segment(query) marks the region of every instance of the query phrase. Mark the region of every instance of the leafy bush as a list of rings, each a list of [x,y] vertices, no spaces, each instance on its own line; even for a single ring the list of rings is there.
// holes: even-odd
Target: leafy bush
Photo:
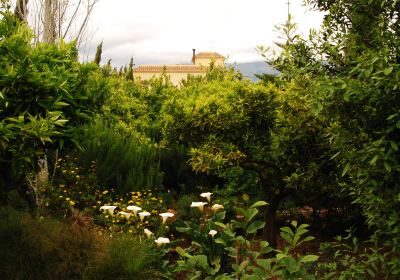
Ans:
[[[77,126],[90,121],[107,98],[109,91],[107,80],[102,77],[96,64],[83,64],[78,61],[78,53],[74,43],[65,43],[61,41],[56,44],[31,45],[32,33],[24,23],[17,20],[9,10],[1,8],[0,31],[0,162],[1,178],[6,178],[1,187],[9,189],[16,186],[22,187],[27,173],[37,170],[37,160],[44,157],[48,151],[57,147],[62,147],[67,143],[71,143],[73,133]]]
[[[281,237],[288,244],[282,249],[272,249],[267,242],[254,240],[258,230],[264,227],[265,222],[257,220],[258,208],[266,206],[266,202],[258,201],[246,209],[242,208],[234,208],[238,216],[229,223],[224,223],[225,211],[220,211],[223,207],[215,205],[211,207],[204,208],[204,204],[198,203],[199,208],[204,217],[196,221],[184,221],[183,226],[176,229],[183,233],[191,244],[185,248],[178,246],[174,249],[179,255],[179,260],[170,265],[167,274],[175,276],[179,275],[188,279],[252,279],[256,280],[280,278],[278,279],[315,279],[311,268],[319,257],[315,255],[301,255],[297,249],[302,243],[312,240],[312,236],[304,237],[308,230],[306,224],[299,225],[294,220],[289,227],[281,227]]]
[[[334,242],[321,244],[320,247],[324,257],[322,261],[318,265],[317,274],[325,279],[398,279],[400,275],[400,257],[396,248],[390,248],[383,246],[381,241],[375,236],[366,241],[362,242],[349,230],[347,236],[344,237],[338,236]]]
[[[83,149],[79,156],[80,162],[84,168],[89,169],[93,162],[96,162],[96,176],[102,186],[107,187],[105,189],[114,188],[121,194],[133,191],[140,191],[160,187],[162,183],[162,175],[159,165],[159,155],[155,145],[144,143],[134,137],[125,137],[114,131],[102,123],[96,123],[83,128],[83,134],[80,140],[81,145]]]
[[[95,233],[85,228],[73,225],[62,224],[58,221],[47,218],[41,219],[33,218],[27,214],[15,213],[2,209],[2,219],[0,223],[0,272],[4,279],[82,279],[98,253],[102,245],[102,241],[98,238]]]
[[[94,269],[89,275],[89,279],[161,279],[158,271],[155,267],[160,264],[160,254],[154,249],[153,240],[140,240],[136,238],[133,239],[126,236],[121,236],[116,239],[110,241],[107,246],[106,253],[102,259],[98,260],[97,266]]]

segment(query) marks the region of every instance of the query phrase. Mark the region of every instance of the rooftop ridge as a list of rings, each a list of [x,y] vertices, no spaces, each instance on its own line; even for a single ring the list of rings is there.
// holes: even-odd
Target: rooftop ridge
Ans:
[[[225,57],[220,54],[216,52],[201,52],[195,55],[196,58],[221,58],[226,59]]]
[[[136,73],[141,72],[156,72],[175,73],[204,73],[209,68],[204,66],[198,65],[141,65],[132,71]]]

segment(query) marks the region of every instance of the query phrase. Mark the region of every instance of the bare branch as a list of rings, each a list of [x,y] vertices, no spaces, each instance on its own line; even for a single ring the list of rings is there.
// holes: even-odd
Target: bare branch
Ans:
[[[66,28],[64,33],[62,37],[64,39],[69,31],[70,28],[77,15],[79,9],[82,2],[82,0],[79,0],[78,4],[72,16],[70,21],[69,22],[67,28]]]

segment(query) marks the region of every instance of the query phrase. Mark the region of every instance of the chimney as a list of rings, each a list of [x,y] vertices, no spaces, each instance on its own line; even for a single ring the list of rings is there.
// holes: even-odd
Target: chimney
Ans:
[[[192,64],[195,65],[196,60],[195,62],[196,49],[192,49],[193,53],[192,58]]]

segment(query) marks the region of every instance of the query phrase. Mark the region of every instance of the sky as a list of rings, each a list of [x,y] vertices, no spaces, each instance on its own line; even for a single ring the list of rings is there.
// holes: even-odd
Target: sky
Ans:
[[[117,67],[128,64],[132,56],[136,65],[149,64],[181,64],[190,63],[193,47],[197,52],[212,51],[217,52],[228,58],[227,62],[235,63],[262,61],[263,57],[255,50],[257,45],[272,46],[278,35],[273,26],[280,23],[284,23],[287,18],[287,0],[100,0],[94,9],[88,31],[89,36],[87,42],[83,47],[82,56],[83,60],[92,60],[97,46],[103,40],[102,63],[106,63],[108,59],[112,59],[112,64]],[[290,11],[298,25],[298,31],[307,36],[309,28],[318,28],[322,21],[322,14],[302,5],[303,0],[291,0]]]

